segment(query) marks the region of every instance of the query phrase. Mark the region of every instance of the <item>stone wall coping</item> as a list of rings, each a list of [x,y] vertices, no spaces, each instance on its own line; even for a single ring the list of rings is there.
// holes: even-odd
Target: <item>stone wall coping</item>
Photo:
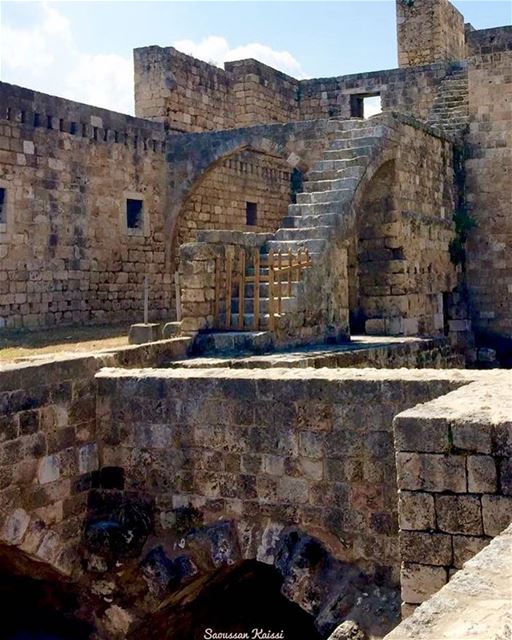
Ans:
[[[191,341],[190,337],[180,337],[139,345],[128,345],[124,347],[107,349],[85,354],[79,354],[65,353],[53,356],[42,356],[26,361],[0,365],[0,391],[9,391],[15,389],[29,388],[34,385],[49,384],[53,382],[64,381],[81,377],[91,377],[101,368],[107,366],[122,366],[126,367],[144,364],[160,364],[168,358],[185,356]]]
[[[206,230],[197,232],[197,243],[220,244],[225,245],[227,244],[245,246],[243,247],[260,247],[268,240],[273,237],[273,233],[263,233],[228,230]]]
[[[96,377],[106,379],[110,378],[123,379],[140,378],[167,379],[224,379],[288,381],[293,379],[308,381],[318,380],[336,382],[352,381],[357,382],[371,382],[402,381],[407,382],[444,381],[466,385],[472,382],[485,380],[486,377],[495,378],[497,374],[487,371],[476,371],[453,369],[387,369],[365,368],[357,369],[349,368],[343,369],[321,368],[296,368],[248,369],[213,368],[201,369],[179,368],[166,369],[160,368],[142,368],[124,369],[117,367],[105,367],[99,371]]]
[[[461,421],[482,424],[494,424],[508,422],[512,419],[512,376],[509,371],[498,370],[491,372],[487,372],[472,383],[433,400],[427,403],[418,405],[397,415],[395,421],[415,419],[434,420],[443,420],[453,422]]]
[[[438,640],[443,637],[452,640],[466,640],[470,638],[490,640],[507,637],[507,629],[510,629],[510,610],[512,575],[512,524],[485,548],[464,564],[463,569],[456,573],[447,584],[428,600],[421,604],[413,614],[386,636],[384,640]]]

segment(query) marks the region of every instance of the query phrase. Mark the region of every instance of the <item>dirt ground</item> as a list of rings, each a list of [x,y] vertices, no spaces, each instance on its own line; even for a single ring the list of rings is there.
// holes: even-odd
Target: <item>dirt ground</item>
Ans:
[[[55,353],[70,352],[96,351],[128,344],[128,334],[129,326],[110,326],[66,327],[40,331],[10,331],[0,333],[0,364],[12,362],[29,357],[46,355]]]

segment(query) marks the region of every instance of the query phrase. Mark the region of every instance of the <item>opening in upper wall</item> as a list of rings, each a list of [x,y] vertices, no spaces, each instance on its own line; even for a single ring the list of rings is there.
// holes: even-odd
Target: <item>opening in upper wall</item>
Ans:
[[[6,202],[6,189],[0,187],[0,224],[4,225],[7,223]]]
[[[351,117],[356,118],[363,118],[367,119],[382,112],[382,110],[380,94],[354,94],[350,96],[350,103]]]
[[[249,226],[253,226],[257,225],[257,203],[251,202],[246,202],[246,224]]]
[[[144,213],[143,200],[141,199],[127,198],[126,203],[126,225],[128,229],[143,229],[143,221]]]

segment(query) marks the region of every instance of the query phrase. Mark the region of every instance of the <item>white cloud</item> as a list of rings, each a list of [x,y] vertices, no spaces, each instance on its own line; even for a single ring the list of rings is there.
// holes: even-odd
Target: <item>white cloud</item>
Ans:
[[[2,77],[5,81],[101,107],[128,113],[134,113],[133,98],[133,63],[131,59],[113,53],[101,54],[91,54],[80,51],[73,45],[73,33],[69,21],[55,8],[47,2],[42,2],[37,6],[41,16],[34,26],[25,28],[1,24],[0,29],[0,40],[2,47],[0,58]]]
[[[36,4],[37,19],[33,26],[27,27],[11,26],[4,21],[0,26],[0,75],[4,81],[89,104],[130,114],[134,114],[133,93],[133,59],[111,52],[93,54],[78,50],[74,44],[73,28],[68,19],[63,15],[48,0]],[[186,53],[220,66],[227,61],[253,58],[300,79],[305,76],[300,63],[287,51],[278,51],[258,42],[231,48],[227,40],[218,36],[210,36],[198,42],[183,40],[174,43],[175,47]]]
[[[217,36],[209,36],[198,42],[190,40],[183,40],[175,42],[173,46],[183,52],[221,67],[224,62],[254,58],[285,73],[300,79],[304,78],[305,74],[300,64],[287,50],[277,51],[266,45],[257,42],[232,48],[224,37]]]

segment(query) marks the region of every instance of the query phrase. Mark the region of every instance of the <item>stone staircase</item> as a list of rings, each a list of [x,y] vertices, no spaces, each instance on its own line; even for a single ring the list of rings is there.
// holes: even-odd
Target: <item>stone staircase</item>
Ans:
[[[268,275],[269,254],[282,252],[285,265],[289,250],[296,255],[299,250],[308,251],[314,267],[328,247],[330,239],[341,222],[344,214],[349,211],[355,190],[383,133],[383,126],[377,119],[365,120],[352,120],[339,121],[339,131],[320,160],[316,162],[306,176],[303,192],[298,194],[296,204],[289,205],[288,214],[284,219],[281,227],[262,247],[260,253],[260,275]],[[247,330],[254,328],[254,284],[247,284],[245,290],[243,328]],[[294,313],[299,281],[293,279],[290,294],[288,282],[282,283],[282,314]],[[258,327],[263,330],[269,327],[269,306],[268,283],[260,283],[260,315]],[[239,326],[239,306],[238,291],[233,291],[232,306],[232,326]],[[248,276],[253,276],[253,269],[250,264],[245,271]]]
[[[465,133],[469,123],[468,75],[466,62],[459,62],[453,64],[441,83],[426,124],[442,128],[445,132],[457,135]]]

